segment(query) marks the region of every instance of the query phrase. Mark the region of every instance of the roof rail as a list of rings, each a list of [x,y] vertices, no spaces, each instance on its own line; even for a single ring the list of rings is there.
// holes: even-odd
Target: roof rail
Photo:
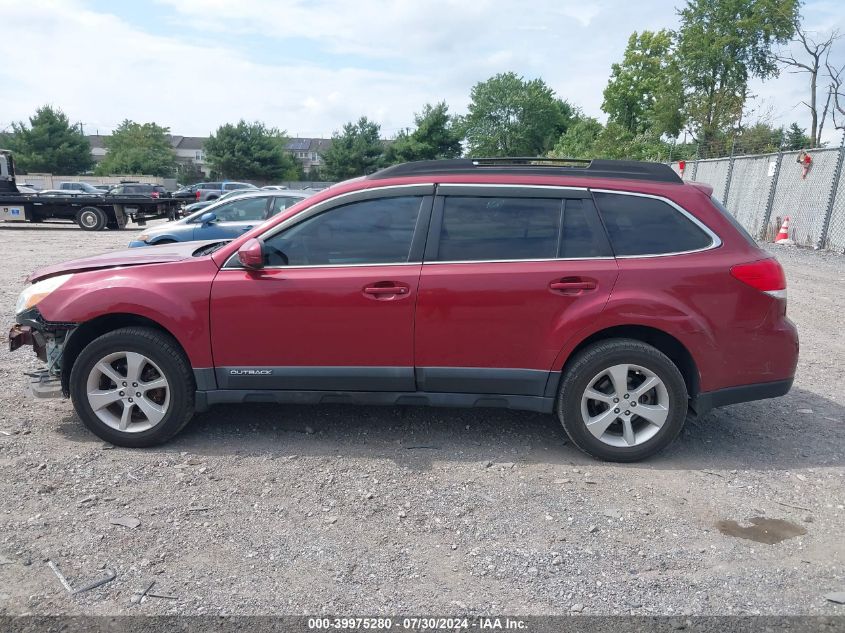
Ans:
[[[475,158],[419,161],[404,163],[385,168],[367,176],[375,180],[404,176],[489,173],[502,174],[521,174],[567,176],[583,176],[653,181],[671,183],[682,183],[682,180],[670,166],[662,163],[619,160],[516,157],[503,157],[501,158]]]

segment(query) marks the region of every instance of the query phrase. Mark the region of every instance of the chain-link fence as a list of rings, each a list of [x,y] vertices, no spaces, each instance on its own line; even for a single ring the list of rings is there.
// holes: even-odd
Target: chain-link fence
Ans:
[[[722,202],[727,181],[730,162],[720,159],[710,159],[697,161],[695,180],[700,182],[704,182],[711,185],[715,196]]]
[[[773,180],[768,174],[777,161],[777,155],[764,155],[735,158],[733,167],[731,171],[731,183],[727,200],[722,200],[725,205],[735,215],[737,219],[752,235],[758,236],[762,234],[765,212]]]
[[[841,173],[837,188],[833,191],[834,198],[827,233],[826,248],[841,253],[845,253],[845,178]]]
[[[790,221],[790,236],[797,244],[845,253],[845,175],[842,170],[844,143],[838,147],[809,150],[811,162],[808,168],[801,152],[794,151],[687,161],[683,175],[685,179],[706,183],[713,187],[714,194],[752,235],[761,239],[772,240],[786,216]],[[673,168],[678,171],[679,165],[673,162]]]

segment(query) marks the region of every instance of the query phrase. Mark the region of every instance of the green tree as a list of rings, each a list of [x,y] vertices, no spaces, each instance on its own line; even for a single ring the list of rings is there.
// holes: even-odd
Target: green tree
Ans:
[[[415,114],[416,129],[412,131],[404,131],[400,133],[394,142],[390,144],[385,152],[385,164],[392,164],[411,161],[455,158],[461,155],[461,135],[453,119],[448,113],[448,106],[444,101],[434,105],[426,104],[421,113]]]
[[[665,134],[675,138],[683,125],[682,109],[683,103],[683,92],[680,73],[673,52],[673,34],[667,30],[635,32],[629,38],[622,62],[613,64],[610,79],[604,91],[602,108],[608,115],[609,121],[616,123],[632,134],[652,132],[658,136]]]
[[[12,123],[12,133],[6,137],[6,145],[14,152],[18,170],[24,171],[50,173],[64,175],[76,175],[88,170],[94,165],[90,144],[79,128],[71,125],[67,117],[61,110],[46,105],[37,109],[35,115],[29,118],[29,127],[24,122]]]
[[[551,151],[551,156],[561,158],[594,158],[598,140],[604,131],[604,126],[595,118],[582,116],[573,122],[568,128]]]
[[[727,136],[721,144],[726,148],[720,155],[730,155],[732,147],[734,155],[766,153],[779,151],[784,144],[784,127],[775,127],[763,121],[759,121],[741,129],[732,142]],[[714,139],[717,143],[722,139]]]
[[[809,148],[813,146],[812,139],[805,133],[805,129],[801,128],[797,122],[793,122],[785,132],[782,131],[785,149],[796,150]]]
[[[784,44],[793,36],[798,15],[799,0],[687,0],[687,4],[679,13],[681,20],[676,55],[685,94],[686,115],[690,129],[698,141],[707,143],[720,132],[724,132],[739,121],[747,95],[749,79],[753,77],[764,79],[776,76],[779,70],[772,48],[777,44]]]
[[[285,149],[286,139],[284,133],[275,128],[268,128],[261,122],[248,123],[241,119],[237,124],[226,124],[219,127],[215,133],[210,136],[204,147],[205,154],[215,173],[222,178],[269,181],[276,180],[292,180],[296,179],[300,164]]]
[[[371,173],[383,165],[384,146],[380,138],[380,125],[362,116],[358,121],[345,124],[342,131],[333,133],[331,147],[322,154],[323,162],[322,175],[330,180],[342,180]]]
[[[205,178],[205,175],[201,168],[193,161],[190,161],[178,164],[176,172],[176,179],[178,183],[185,185],[194,184],[201,181]]]
[[[623,126],[612,121],[605,125],[590,117],[579,117],[560,138],[549,154],[553,157],[564,158],[597,158],[660,161],[666,161],[675,156],[672,146],[653,133],[645,133],[633,134]]]
[[[462,126],[470,155],[480,156],[538,156],[546,154],[565,131],[572,119],[573,110],[568,103],[556,97],[555,92],[540,79],[528,80],[512,72],[497,75],[483,82],[477,83],[472,89],[468,113],[462,120]]]
[[[162,177],[170,177],[174,175],[176,166],[175,155],[169,140],[169,128],[152,123],[140,124],[130,120],[124,120],[105,141],[107,152],[106,156],[98,165],[96,171],[100,175],[119,174],[146,174]]]

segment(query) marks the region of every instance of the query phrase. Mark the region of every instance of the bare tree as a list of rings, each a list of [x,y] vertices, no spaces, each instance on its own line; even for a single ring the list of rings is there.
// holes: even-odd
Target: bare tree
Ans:
[[[819,124],[818,132],[818,136],[819,144],[822,137],[824,125],[830,108],[831,102],[833,95],[833,87],[831,83],[828,87],[826,101]]]
[[[819,117],[817,102],[817,90],[819,73],[823,57],[825,60],[832,45],[840,36],[839,30],[833,30],[824,40],[817,40],[811,35],[811,31],[806,31],[797,20],[795,26],[795,35],[793,42],[800,43],[807,54],[807,58],[798,59],[794,54],[786,52],[776,55],[777,60],[788,67],[794,68],[791,73],[808,73],[810,77],[810,100],[801,102],[811,111],[811,122],[810,135],[812,146],[817,146],[820,140]]]
[[[843,93],[843,83],[845,80],[845,65],[838,67],[830,65],[829,56],[826,59],[826,68],[831,81],[829,90],[833,98],[833,107],[831,111],[833,124],[836,129],[845,129],[845,121],[837,120],[837,112],[841,117],[845,117],[845,93]]]

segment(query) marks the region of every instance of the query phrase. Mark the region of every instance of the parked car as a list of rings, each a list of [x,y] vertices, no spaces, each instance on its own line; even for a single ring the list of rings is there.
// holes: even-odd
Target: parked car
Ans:
[[[598,458],[630,462],[652,456],[676,438],[689,414],[701,415],[714,407],[783,395],[791,388],[798,355],[797,331],[786,315],[786,283],[782,267],[746,233],[703,184],[685,183],[666,165],[623,161],[571,161],[565,166],[539,159],[466,159],[402,164],[332,187],[229,242],[202,242],[114,252],[46,267],[34,272],[18,301],[10,349],[29,343],[50,368],[33,374],[32,390],[43,395],[69,394],[81,421],[104,441],[136,448],[166,441],[181,430],[196,412],[220,402],[325,403],[503,407],[556,414],[575,446]]]
[[[109,189],[109,195],[116,196],[123,196],[136,194],[156,198],[168,198],[172,196],[163,185],[152,183],[128,182],[123,182]]]
[[[86,182],[69,181],[59,182],[59,185],[56,189],[63,192],[82,193],[92,195],[104,195],[103,191]]]
[[[182,186],[172,193],[172,197],[180,199],[187,199],[196,200],[196,185],[190,185],[188,186]]]
[[[197,201],[215,200],[227,192],[236,190],[247,189],[257,190],[258,188],[249,183],[228,181],[222,182],[213,182],[199,183],[194,186],[194,194]]]
[[[185,214],[189,214],[208,207],[220,201],[230,199],[244,194],[256,192],[256,189],[238,189],[225,193],[218,198],[189,204],[184,207]]]
[[[44,189],[36,193],[43,196],[59,196],[70,197],[83,196],[88,197],[91,195],[82,191],[72,190],[48,189]]]
[[[309,196],[309,192],[289,191],[282,192],[257,190],[233,192],[234,197],[212,201],[208,207],[197,211],[178,221],[165,224],[144,231],[134,240],[129,243],[129,247],[137,247],[187,241],[231,239],[236,238],[278,213],[287,209]]]

